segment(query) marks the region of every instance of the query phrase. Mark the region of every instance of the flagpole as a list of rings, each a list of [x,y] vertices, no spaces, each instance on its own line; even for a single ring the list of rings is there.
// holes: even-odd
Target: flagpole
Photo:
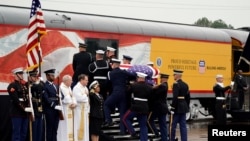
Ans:
[[[41,77],[41,51],[40,38],[41,35],[38,33],[38,66],[39,72],[38,76]]]

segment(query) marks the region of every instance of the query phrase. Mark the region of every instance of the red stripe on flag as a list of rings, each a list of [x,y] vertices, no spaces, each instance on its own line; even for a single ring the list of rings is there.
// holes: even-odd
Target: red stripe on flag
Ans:
[[[28,41],[26,49],[27,61],[28,70],[29,69],[33,69],[38,67],[39,63],[43,62],[42,61],[42,59],[39,60],[39,59],[42,55],[41,54],[40,47],[39,38],[41,38],[46,32],[45,24],[42,11],[41,9],[41,5],[39,0],[33,0],[32,3],[30,16],[29,27],[28,39],[26,40]],[[40,36],[38,35],[39,33],[40,35]],[[31,57],[28,57],[29,56]]]

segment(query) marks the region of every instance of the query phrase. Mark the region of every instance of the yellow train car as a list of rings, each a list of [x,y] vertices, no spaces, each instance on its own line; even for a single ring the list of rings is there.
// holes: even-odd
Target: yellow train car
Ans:
[[[205,108],[203,114],[208,115],[214,114],[214,95],[212,88],[215,82],[215,74],[223,74],[225,78],[224,83],[229,84],[233,77],[234,73],[234,68],[237,63],[249,33],[250,32],[239,30],[217,29],[157,21],[142,20],[80,13],[76,13],[64,11],[43,10],[45,22],[47,30],[47,35],[42,38],[41,43],[43,58],[42,72],[47,67],[55,67],[59,73],[57,76],[62,76],[66,74],[73,74],[72,63],[72,57],[74,53],[78,52],[78,42],[84,42],[89,45],[87,50],[95,56],[95,50],[99,48],[106,49],[106,46],[111,46],[117,49],[116,54],[117,58],[121,59],[124,54],[132,56],[133,58],[132,64],[145,64],[149,61],[153,61],[155,66],[162,72],[170,75],[169,83],[170,89],[168,93],[168,98],[171,99],[172,95],[171,86],[173,83],[172,73],[173,69],[179,69],[184,70],[183,79],[189,84],[192,99],[190,107],[191,109],[189,118],[193,119],[197,117],[201,108]],[[26,61],[25,50],[28,31],[28,25],[30,8],[8,6],[0,5],[0,87],[0,102],[8,100],[6,89],[7,85],[12,79],[11,71],[13,68],[26,65]],[[249,75],[249,66],[245,64],[244,71]]]

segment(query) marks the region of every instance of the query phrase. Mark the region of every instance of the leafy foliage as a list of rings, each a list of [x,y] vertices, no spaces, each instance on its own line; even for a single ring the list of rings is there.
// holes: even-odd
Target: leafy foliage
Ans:
[[[218,28],[225,28],[234,29],[234,28],[231,24],[227,24],[222,20],[220,19],[213,21],[208,20],[206,17],[203,17],[199,19],[193,24],[195,25],[203,27],[207,27]]]

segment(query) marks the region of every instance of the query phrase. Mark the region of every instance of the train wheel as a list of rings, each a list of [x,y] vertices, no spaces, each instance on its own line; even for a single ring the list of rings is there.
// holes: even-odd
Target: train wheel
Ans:
[[[191,100],[190,103],[189,107],[190,105],[190,110],[189,111],[186,115],[186,119],[189,120],[197,119],[198,117],[201,106],[200,102],[197,100]]]

